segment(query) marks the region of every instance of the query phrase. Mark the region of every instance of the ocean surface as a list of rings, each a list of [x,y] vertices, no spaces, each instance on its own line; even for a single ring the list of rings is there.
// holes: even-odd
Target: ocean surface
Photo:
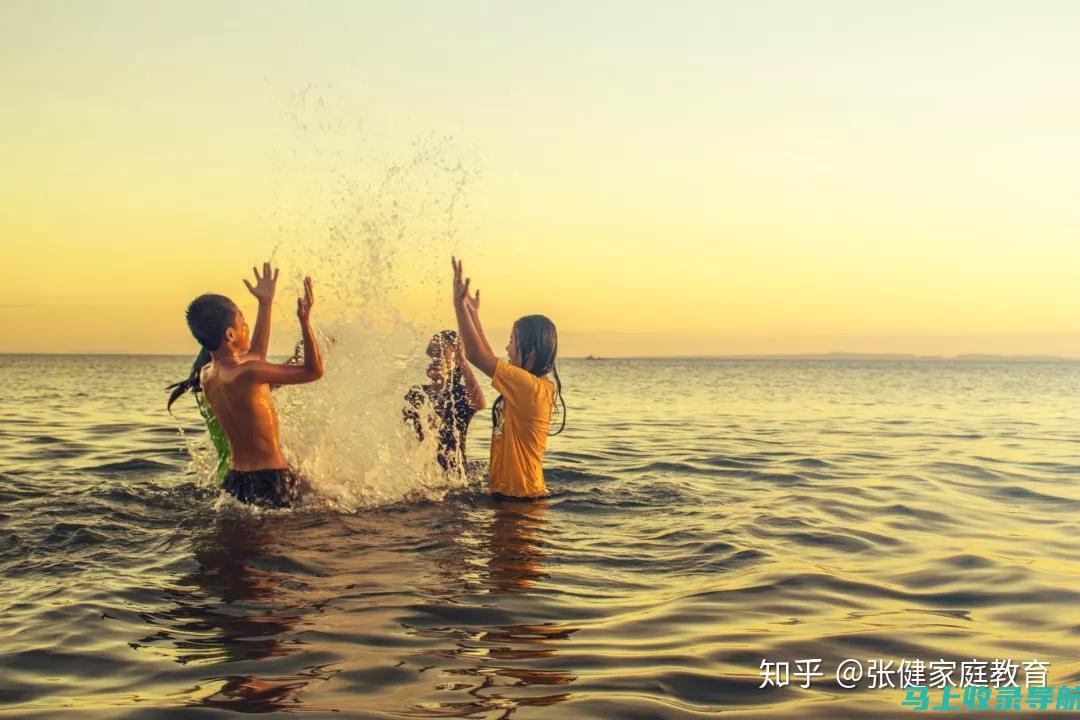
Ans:
[[[721,360],[566,360],[561,365],[569,416],[565,433],[551,439],[545,465],[551,499],[537,504],[493,504],[483,492],[489,416],[481,412],[468,438],[474,478],[438,499],[391,500],[343,511],[317,502],[293,511],[257,513],[221,501],[188,452],[201,430],[189,398],[180,400],[176,419],[165,413],[163,385],[185,374],[190,358],[1,356],[0,389],[0,717],[112,718],[229,717],[237,713],[289,713],[326,718],[894,718],[914,715],[900,689],[837,686],[839,661],[1015,661],[1023,686],[1027,661],[1046,662],[1049,687],[1080,683],[1080,363]],[[820,658],[823,677],[763,689],[762,662],[795,662]],[[1077,717],[1073,712],[958,713],[958,717]]]

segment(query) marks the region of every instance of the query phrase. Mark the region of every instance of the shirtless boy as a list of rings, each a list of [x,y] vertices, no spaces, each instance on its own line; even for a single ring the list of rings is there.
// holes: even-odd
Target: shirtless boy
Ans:
[[[223,488],[242,502],[277,507],[289,507],[299,500],[298,478],[283,457],[280,446],[278,417],[270,394],[270,386],[311,382],[323,376],[323,366],[310,321],[310,312],[314,301],[311,278],[304,278],[304,297],[298,298],[297,311],[303,337],[304,359],[302,364],[277,364],[265,360],[270,328],[270,309],[276,285],[277,271],[271,277],[269,264],[265,264],[262,277],[256,271],[256,285],[246,284],[259,301],[259,314],[254,341],[243,314],[233,301],[223,295],[207,294],[196,298],[188,307],[186,317],[193,336],[210,354],[210,361],[200,370],[199,385],[228,439],[231,451],[228,471],[223,482]]]

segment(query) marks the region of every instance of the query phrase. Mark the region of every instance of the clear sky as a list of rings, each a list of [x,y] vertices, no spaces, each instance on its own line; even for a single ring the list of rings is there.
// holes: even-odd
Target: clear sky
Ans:
[[[300,272],[313,272],[328,314],[351,302],[342,273],[373,270],[402,317],[431,327],[453,322],[448,297],[449,252],[459,253],[483,295],[486,327],[499,335],[521,314],[541,311],[557,321],[565,354],[631,355],[796,353],[831,351],[1080,355],[1080,92],[1080,4],[1071,2],[710,2],[694,3],[6,2],[0,4],[0,212],[0,352],[189,352],[194,348],[181,314],[191,297],[208,289],[244,297],[240,276],[271,253],[287,272],[278,311],[282,349],[295,330],[288,297]]]

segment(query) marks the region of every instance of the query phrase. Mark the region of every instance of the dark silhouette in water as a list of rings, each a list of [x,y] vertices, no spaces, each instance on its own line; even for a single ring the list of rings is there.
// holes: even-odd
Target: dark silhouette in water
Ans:
[[[485,406],[483,394],[472,370],[464,360],[457,333],[451,330],[444,330],[434,335],[428,345],[426,353],[431,359],[426,371],[431,383],[414,386],[405,394],[406,406],[403,410],[403,417],[412,427],[421,441],[427,436],[425,430],[434,431],[438,440],[437,461],[444,470],[463,470],[466,466],[466,442],[469,423],[476,412]],[[430,407],[430,415],[425,411]]]

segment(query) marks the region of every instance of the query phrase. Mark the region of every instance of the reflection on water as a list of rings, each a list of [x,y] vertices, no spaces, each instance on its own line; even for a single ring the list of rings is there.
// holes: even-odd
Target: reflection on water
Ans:
[[[198,664],[213,666],[224,663],[242,663],[287,655],[299,651],[299,635],[294,631],[301,616],[318,608],[309,608],[280,553],[292,545],[292,523],[281,517],[254,517],[245,513],[224,513],[213,518],[210,525],[196,533],[190,540],[198,569],[179,578],[170,596],[175,605],[160,613],[141,613],[144,620],[159,631],[130,644],[170,658],[181,665]],[[260,677],[249,673],[208,678],[198,691],[208,695],[193,703],[248,712],[266,712],[300,703],[300,693],[311,681],[310,674],[282,677]]]
[[[533,503],[494,502],[494,516],[488,538],[489,557],[487,579],[492,592],[521,592],[531,588],[546,576],[541,567],[547,555],[542,546],[547,524],[546,515],[547,501],[541,501]]]
[[[421,628],[405,626],[406,630],[421,637],[453,642],[454,649],[433,648],[419,654],[436,656],[443,661],[430,667],[446,667],[449,661],[454,669],[443,672],[452,679],[436,688],[458,698],[463,691],[472,697],[468,700],[430,701],[414,705],[413,714],[420,716],[451,717],[471,717],[497,710],[497,717],[510,718],[518,708],[553,705],[569,697],[568,691],[548,692],[543,689],[570,685],[576,677],[553,667],[558,665],[557,651],[577,629],[554,622],[530,624],[495,625],[483,624]],[[459,568],[458,586],[471,592],[497,595],[530,592],[547,576],[543,569],[548,554],[543,548],[548,503],[543,501],[531,503],[499,502],[484,499],[472,513],[474,521],[470,530],[457,538],[455,556],[468,559]],[[541,661],[545,669],[531,667]]]
[[[893,718],[903,696],[894,690],[760,689],[760,661],[811,658],[1013,659],[1049,661],[1049,685],[1080,684],[1075,645],[1080,625],[1080,493],[1080,364],[629,361],[566,364],[564,379],[575,396],[568,432],[552,440],[546,468],[552,497],[540,503],[493,503],[482,491],[482,462],[472,485],[439,502],[403,502],[354,514],[317,509],[256,514],[215,502],[216,492],[193,476],[174,426],[160,412],[160,378],[173,376],[187,358],[0,358],[0,593],[0,716],[157,718],[303,711],[320,717],[619,718]],[[194,412],[182,420],[191,434],[200,431]],[[472,457],[483,457],[483,432],[477,432]]]

